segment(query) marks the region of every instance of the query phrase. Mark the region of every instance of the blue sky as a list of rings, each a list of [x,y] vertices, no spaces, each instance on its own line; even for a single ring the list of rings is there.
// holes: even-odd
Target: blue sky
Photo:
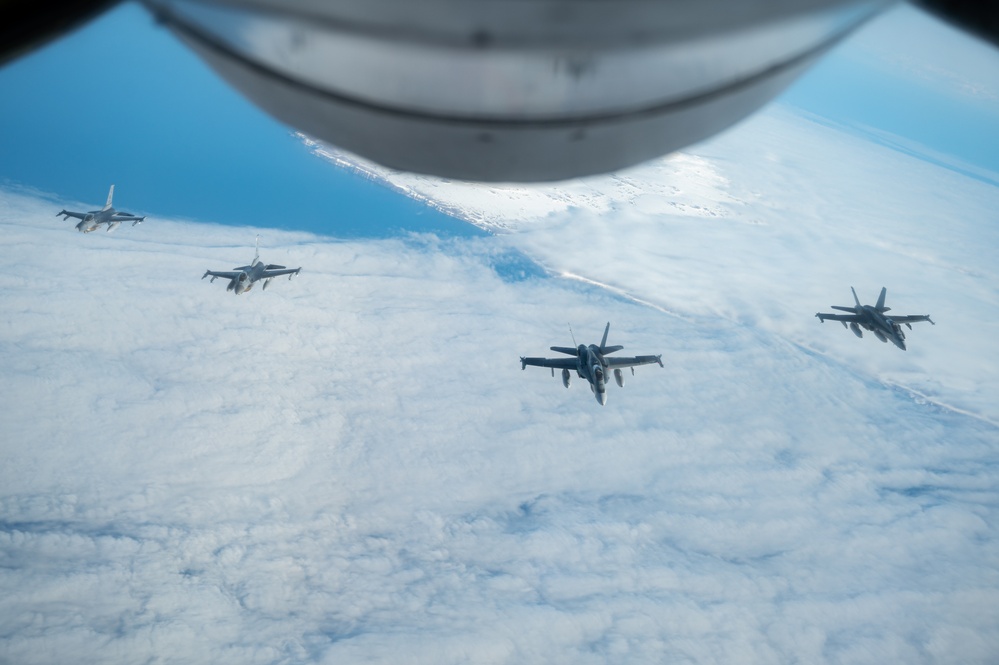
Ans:
[[[973,166],[999,173],[999,96],[999,49],[971,37],[905,4],[901,4],[873,21],[822,60],[783,95],[782,101],[853,128],[874,129],[923,146],[933,152],[950,155]]]
[[[110,184],[116,184],[116,208],[230,224],[321,230],[338,236],[381,236],[399,229],[468,235],[477,234],[473,228],[399,195],[387,195],[382,187],[314,159],[286,127],[275,122],[228,87],[138,6],[128,2],[74,33],[0,70],[0,125],[0,177],[9,183],[35,188],[72,201],[102,205]]]

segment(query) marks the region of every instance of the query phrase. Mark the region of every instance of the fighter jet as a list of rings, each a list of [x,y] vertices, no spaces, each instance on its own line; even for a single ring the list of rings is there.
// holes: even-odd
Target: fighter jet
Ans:
[[[624,387],[624,377],[621,369],[630,367],[633,375],[635,366],[657,363],[662,367],[663,363],[660,355],[650,355],[622,358],[606,357],[610,354],[621,350],[625,347],[618,345],[609,347],[606,345],[609,329],[608,321],[600,345],[579,345],[575,348],[552,346],[551,350],[575,357],[547,359],[549,358],[520,357],[523,371],[528,365],[551,368],[553,378],[555,369],[562,369],[562,384],[569,389],[571,379],[570,370],[574,370],[579,377],[587,380],[596,399],[602,405],[606,405],[606,372],[612,368],[618,387]]]
[[[226,291],[234,291],[238,295],[250,290],[257,281],[264,280],[262,290],[265,290],[273,278],[287,274],[290,280],[292,276],[299,274],[301,267],[294,269],[288,269],[284,266],[273,264],[264,264],[259,261],[259,236],[257,236],[254,259],[249,265],[237,267],[231,272],[218,272],[207,270],[201,279],[210,276],[213,283],[217,277],[230,280]]]
[[[905,337],[900,324],[904,324],[911,330],[911,323],[925,321],[935,324],[928,315],[890,316],[885,315],[891,308],[885,306],[886,288],[882,288],[876,306],[861,305],[854,289],[851,287],[856,305],[852,307],[846,306],[830,306],[834,309],[851,313],[845,314],[816,313],[816,317],[823,323],[826,319],[840,321],[844,327],[848,326],[858,338],[863,336],[861,328],[871,331],[881,342],[886,342],[890,339],[901,350],[906,350]]]
[[[78,231],[88,233],[96,230],[103,224],[107,225],[107,232],[114,230],[124,221],[133,221],[132,227],[145,220],[145,216],[136,216],[129,213],[116,211],[112,206],[112,202],[114,191],[114,185],[111,185],[104,209],[91,211],[85,213],[63,210],[57,214],[67,220],[71,217],[77,218],[81,220],[76,227]]]

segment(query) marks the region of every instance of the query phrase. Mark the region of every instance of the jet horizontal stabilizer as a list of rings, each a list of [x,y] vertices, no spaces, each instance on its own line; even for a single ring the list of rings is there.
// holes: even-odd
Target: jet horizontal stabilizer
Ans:
[[[268,264],[266,267],[267,270],[271,270],[284,269],[286,268],[286,266],[274,264]]]
[[[623,350],[624,347],[621,345],[613,345],[615,346],[602,347],[600,350],[601,354],[608,354]]]
[[[568,355],[577,356],[577,349],[575,348],[563,347],[553,346],[549,349],[556,352],[563,353]]]
[[[839,306],[832,305],[831,308],[837,310],[853,313],[857,312],[855,307]]]

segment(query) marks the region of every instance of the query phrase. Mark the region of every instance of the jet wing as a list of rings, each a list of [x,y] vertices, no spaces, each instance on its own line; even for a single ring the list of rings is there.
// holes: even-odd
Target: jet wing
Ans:
[[[604,362],[608,368],[621,368],[632,367],[651,364],[658,364],[662,367],[661,355],[643,355],[645,356],[627,357],[618,357],[604,358]]]
[[[907,324],[917,322],[927,321],[934,325],[936,324],[931,320],[930,315],[908,315],[906,316],[893,316],[889,317],[894,323]]]
[[[209,270],[203,275],[202,279],[208,276],[212,276],[214,278],[233,279],[244,273],[240,272],[218,272]]]
[[[86,213],[74,212],[63,210],[56,215],[58,216],[64,216],[64,220],[68,220],[71,216],[72,217],[82,220],[86,217]]]
[[[292,274],[296,275],[300,272],[301,268],[294,269],[266,270],[262,273],[261,278],[270,278],[287,274]]]
[[[145,216],[138,216],[127,213],[116,213],[112,216],[111,221],[113,222],[132,221],[137,223],[145,220]]]
[[[840,314],[818,313],[815,316],[822,321],[829,320],[840,321],[846,323],[857,323],[861,322],[861,318],[854,314]]]
[[[578,368],[578,362],[576,358],[557,358],[551,359],[547,358],[527,357],[521,357],[522,369],[525,369],[527,365],[542,367],[560,369],[570,369],[574,370]]]

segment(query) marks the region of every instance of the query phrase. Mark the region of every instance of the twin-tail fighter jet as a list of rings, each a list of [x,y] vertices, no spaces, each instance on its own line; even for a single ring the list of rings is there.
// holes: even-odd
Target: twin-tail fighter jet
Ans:
[[[888,316],[884,314],[892,309],[885,306],[886,287],[882,288],[876,305],[861,305],[855,290],[851,287],[856,305],[852,307],[848,306],[830,306],[834,309],[850,313],[845,314],[815,313],[822,323],[827,320],[840,321],[844,327],[849,327],[857,337],[863,337],[862,328],[872,332],[882,343],[891,340],[900,350],[906,350],[905,337],[900,324],[904,324],[911,330],[911,323],[925,321],[935,324],[928,315]]]
[[[96,230],[103,224],[107,225],[107,232],[114,230],[124,221],[133,221],[132,227],[145,220],[145,216],[136,216],[129,213],[116,211],[112,206],[112,202],[114,191],[114,185],[111,186],[105,206],[100,210],[90,211],[85,213],[63,210],[57,214],[67,220],[71,217],[77,218],[81,220],[76,227],[78,231],[88,233]]]
[[[250,265],[237,267],[232,271],[224,272],[206,271],[202,278],[212,276],[211,282],[218,278],[222,278],[230,280],[226,291],[234,291],[238,295],[250,290],[257,281],[264,280],[262,290],[266,290],[272,278],[288,274],[290,280],[292,276],[299,274],[301,267],[294,269],[288,269],[284,266],[273,264],[264,264],[259,261],[259,236],[257,236],[254,259]]]
[[[600,345],[579,345],[575,348],[552,346],[550,350],[573,356],[573,358],[547,358],[521,357],[522,371],[527,365],[552,368],[552,377],[555,369],[562,369],[562,384],[569,389],[571,379],[570,370],[574,370],[579,377],[587,380],[596,399],[602,405],[606,404],[606,372],[612,369],[619,388],[624,386],[623,368],[632,368],[632,375],[636,366],[656,363],[663,367],[661,355],[650,355],[631,357],[606,357],[610,354],[622,350],[623,346],[606,346],[609,328],[608,321]]]

